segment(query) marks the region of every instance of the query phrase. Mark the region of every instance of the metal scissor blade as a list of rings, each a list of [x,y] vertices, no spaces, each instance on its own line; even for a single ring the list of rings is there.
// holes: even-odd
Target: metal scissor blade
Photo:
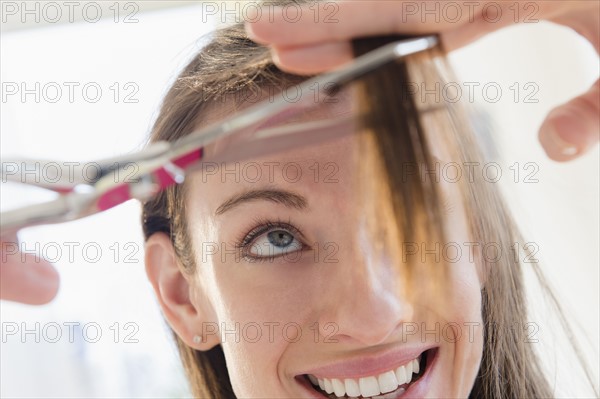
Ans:
[[[21,158],[4,158],[0,165],[0,175],[3,183],[8,182],[20,183],[47,189],[57,192],[70,192],[77,185],[86,183],[82,169],[77,166],[78,162],[62,162],[51,160],[37,160]]]
[[[71,192],[74,188],[80,185],[93,185],[109,174],[131,167],[129,173],[140,163],[160,158],[171,148],[170,144],[165,142],[156,142],[137,152],[90,162],[68,162],[57,160],[48,160],[21,158],[4,158],[0,163],[0,175],[3,182],[9,182],[20,183],[38,187],[61,193]]]
[[[16,233],[20,228],[38,225],[55,223],[59,220],[63,222],[74,220],[90,214],[94,213],[92,207],[94,195],[93,193],[72,192],[61,196],[53,200],[39,204],[32,205],[13,210],[2,212],[0,219],[0,234],[4,236]]]
[[[287,125],[257,131],[251,139],[233,144],[224,148],[217,153],[207,155],[202,161],[221,162],[243,161],[249,159],[255,159],[274,154],[314,145],[344,137],[356,131],[357,121],[355,116],[345,116],[334,119]],[[189,169],[195,169],[195,165]]]
[[[204,147],[208,144],[245,129],[249,129],[287,110],[295,110],[299,112],[308,107],[313,107],[331,97],[332,92],[372,71],[380,66],[399,58],[430,49],[437,45],[438,41],[437,36],[427,36],[419,38],[400,41],[383,46],[354,60],[351,64],[336,71],[320,75],[297,86],[296,92],[300,93],[299,97],[293,101],[284,96],[272,102],[266,101],[248,108],[232,118],[221,122],[184,137],[173,143],[171,154],[175,157],[188,153],[194,149]]]

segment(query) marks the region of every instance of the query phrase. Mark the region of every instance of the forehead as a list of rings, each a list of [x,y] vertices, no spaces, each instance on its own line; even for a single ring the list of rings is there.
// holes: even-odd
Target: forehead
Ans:
[[[328,198],[340,198],[340,195],[351,197],[354,184],[354,172],[358,166],[358,137],[353,134],[348,134],[340,138],[327,140],[317,145],[304,146],[256,158],[233,162],[219,162],[217,157],[214,162],[209,161],[213,155],[226,152],[228,147],[238,145],[251,138],[255,131],[268,128],[272,129],[282,126],[348,117],[353,111],[353,103],[347,93],[341,93],[331,101],[304,109],[299,113],[278,115],[261,123],[258,128],[230,136],[206,147],[207,161],[203,163],[202,170],[189,177],[192,197],[197,193],[198,198],[202,198],[202,208],[212,213],[228,198],[246,191],[264,189],[282,189],[292,191],[306,197],[309,205],[319,202],[323,204],[329,202]],[[229,101],[215,105],[202,120],[202,125],[211,124],[224,120],[245,107],[236,106],[235,102]]]
[[[235,195],[252,190],[267,189],[280,189],[294,192],[307,198],[308,206],[340,205],[335,202],[348,203],[347,199],[354,197],[356,179],[355,172],[359,165],[357,137],[352,134],[314,146],[309,146],[264,157],[244,161],[221,163],[205,163],[202,170],[191,176],[190,183],[190,194],[196,198],[201,198],[201,208],[212,214],[225,200]]]

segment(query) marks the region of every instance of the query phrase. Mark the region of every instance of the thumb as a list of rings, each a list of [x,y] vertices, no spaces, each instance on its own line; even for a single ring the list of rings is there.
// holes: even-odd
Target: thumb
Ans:
[[[2,259],[0,262],[0,299],[24,303],[24,304],[39,305],[44,304],[52,300],[56,295],[59,288],[59,276],[56,270],[50,263],[35,255],[21,253],[16,250],[18,247],[15,243],[3,241],[0,253]]]
[[[600,79],[591,88],[588,92],[552,110],[540,128],[539,139],[548,156],[552,159],[560,162],[569,161],[578,157],[594,147],[598,143],[600,136]]]

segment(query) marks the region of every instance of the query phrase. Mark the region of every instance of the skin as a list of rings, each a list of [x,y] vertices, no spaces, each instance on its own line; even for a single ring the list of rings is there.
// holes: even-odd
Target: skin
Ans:
[[[357,142],[354,134],[316,147],[308,147],[277,155],[240,163],[240,171],[253,161],[262,166],[262,178],[255,182],[235,179],[234,175],[194,175],[188,182],[187,210],[189,227],[198,266],[193,276],[183,272],[167,236],[161,233],[151,236],[146,245],[146,269],[168,322],[185,343],[199,350],[207,350],[222,343],[234,391],[239,398],[291,398],[308,397],[294,377],[311,369],[333,362],[345,361],[414,345],[428,344],[439,347],[439,356],[424,397],[467,397],[474,382],[483,351],[482,328],[476,327],[468,338],[466,323],[481,323],[481,285],[475,265],[465,256],[449,268],[447,283],[453,294],[437,302],[432,294],[410,300],[400,289],[397,263],[402,261],[376,249],[375,241],[365,227],[365,210],[356,198]],[[206,254],[207,243],[216,243],[229,250],[234,249],[234,243],[254,227],[256,218],[288,222],[302,232],[294,237],[309,245],[310,249],[266,262],[251,262],[232,253]],[[266,188],[292,191],[306,198],[307,208],[299,209],[260,199],[244,202],[219,215],[215,212],[227,199],[239,193]],[[454,206],[446,213],[452,241],[460,243],[468,241],[465,212],[461,207],[456,185],[447,184],[445,189]],[[423,333],[424,327],[431,330],[437,321],[441,327],[452,321],[460,326],[462,335],[455,343],[441,335]],[[322,166],[333,161],[339,168],[335,183],[324,181],[324,172],[315,183],[313,166],[317,162]],[[266,162],[274,162],[282,166],[294,162],[301,166],[302,180],[290,182],[295,174],[276,166],[270,175]],[[234,330],[235,323],[239,323],[241,333],[209,333],[207,325],[225,326],[230,331]],[[288,340],[283,333],[283,325],[296,322],[302,336],[295,342],[296,329],[288,330]],[[262,335],[258,342],[253,342],[257,329],[242,330],[252,322],[261,326]],[[418,326],[418,334],[408,335],[406,329],[412,323]],[[324,250],[326,243],[336,243],[337,252]],[[204,339],[196,344],[191,337],[201,333]],[[267,323],[276,323],[271,336]]]
[[[50,302],[57,294],[59,287],[59,276],[57,271],[49,262],[38,256],[30,254],[22,254],[13,250],[19,247],[16,236],[2,237],[0,253],[2,257],[0,271],[0,299],[8,300],[33,305],[40,305]]]

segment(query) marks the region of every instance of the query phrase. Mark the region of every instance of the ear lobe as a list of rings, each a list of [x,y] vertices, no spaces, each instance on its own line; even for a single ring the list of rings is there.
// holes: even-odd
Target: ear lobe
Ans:
[[[220,343],[216,335],[212,334],[200,340],[193,338],[202,335],[204,326],[208,324],[215,324],[213,320],[208,320],[207,315],[213,313],[206,311],[212,307],[202,294],[200,299],[193,295],[194,289],[199,288],[190,286],[195,283],[193,277],[184,273],[182,266],[178,262],[173,246],[168,236],[163,233],[155,233],[147,241],[145,245],[145,266],[147,275],[152,285],[165,317],[172,328],[187,345],[198,350],[208,350]]]

